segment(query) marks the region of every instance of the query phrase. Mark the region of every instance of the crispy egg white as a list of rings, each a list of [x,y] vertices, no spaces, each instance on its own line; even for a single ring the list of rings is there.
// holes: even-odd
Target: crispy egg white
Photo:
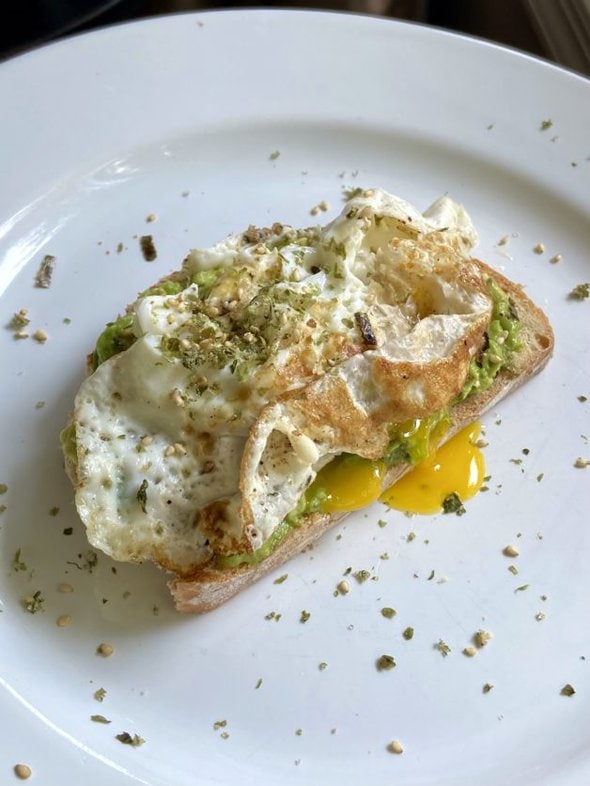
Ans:
[[[82,384],[74,408],[77,452],[77,506],[92,543],[121,561],[150,559],[185,576],[217,554],[230,554],[259,547],[290,512],[322,466],[343,451],[377,459],[387,443],[387,425],[413,414],[433,411],[450,398],[491,315],[491,301],[479,276],[467,260],[477,235],[464,209],[445,197],[422,214],[406,202],[378,189],[350,200],[339,217],[322,229],[295,230],[275,225],[271,230],[249,230],[209,249],[190,252],[183,267],[187,287],[176,295],[145,295],[133,305],[135,342],[100,365]]]

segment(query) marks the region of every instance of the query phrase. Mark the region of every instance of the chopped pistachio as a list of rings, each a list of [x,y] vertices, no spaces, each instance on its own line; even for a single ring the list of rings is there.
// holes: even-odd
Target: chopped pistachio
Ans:
[[[213,728],[214,730],[218,730],[221,728],[225,728],[227,725],[227,720],[223,720],[215,721],[213,724]]]
[[[31,777],[32,771],[30,767],[25,764],[19,763],[15,765],[13,769],[16,777],[21,780],[25,780]]]
[[[574,695],[576,691],[575,690],[572,685],[568,683],[564,685],[561,689],[560,694],[564,696],[570,697]]]
[[[277,160],[280,155],[280,151],[278,150],[273,150],[269,156],[269,159],[272,161]]]
[[[345,580],[341,580],[337,586],[337,593],[341,594],[342,595],[348,594],[350,590],[350,586],[348,582]]]
[[[33,339],[39,343],[41,344],[45,343],[48,339],[48,335],[45,330],[39,329],[34,332],[33,334]]]
[[[408,641],[412,639],[414,635],[414,628],[412,627],[408,627],[403,631],[402,635],[404,639]]]
[[[97,689],[93,694],[94,699],[100,703],[102,703],[107,693],[106,688],[105,690],[102,686],[101,688]]]
[[[544,244],[539,242],[533,248],[534,253],[535,253],[540,255],[544,253],[545,249],[545,248]]]
[[[3,483],[0,483],[0,495],[6,494],[8,490],[8,488],[7,484]]]
[[[387,521],[383,520],[384,519],[379,519],[377,523],[380,528],[384,528],[387,525]]]
[[[482,691],[485,695],[485,693],[489,693],[493,688],[494,687],[493,684],[487,683],[485,683],[482,688]]]
[[[319,670],[322,671],[326,669],[328,665],[326,662],[320,662],[318,666]]]
[[[370,572],[367,570],[362,569],[358,571],[353,574],[355,578],[359,583],[363,583],[368,580],[371,576]]]
[[[96,653],[103,657],[110,657],[114,652],[114,648],[111,644],[103,642],[97,646]]]
[[[514,565],[509,565],[507,569],[514,575],[518,575],[518,568]]]
[[[396,614],[397,613],[395,609],[390,607],[384,607],[381,609],[381,613],[385,618],[389,619],[393,618]]]
[[[542,120],[540,126],[539,130],[544,131],[548,130],[549,129],[553,126],[553,121],[550,119],[544,119],[546,120]]]

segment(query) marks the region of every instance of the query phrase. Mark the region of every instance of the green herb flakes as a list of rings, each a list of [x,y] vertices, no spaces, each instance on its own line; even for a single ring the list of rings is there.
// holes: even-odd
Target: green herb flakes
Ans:
[[[95,691],[93,695],[94,699],[100,703],[102,703],[103,702],[105,697],[106,697],[107,691],[102,687]]]
[[[3,483],[0,483],[0,495],[6,494],[8,490],[8,488],[7,484]]]
[[[383,654],[378,658],[376,662],[376,666],[378,671],[387,671],[392,669],[396,667],[396,662],[393,656],[387,654]]]
[[[527,584],[525,584],[518,587],[513,591],[518,592],[526,591],[529,587],[531,585]]]
[[[519,571],[518,572],[518,568],[514,565],[510,565],[507,569],[514,575],[517,575]]]
[[[576,692],[572,685],[568,683],[561,688],[560,695],[561,695],[569,697],[573,696]]]
[[[311,615],[310,612],[307,611],[302,609],[300,617],[300,622],[302,623],[306,623],[309,619]]]
[[[485,683],[482,688],[482,692],[485,694],[489,693],[493,688],[494,687],[493,684],[487,683]]]
[[[94,714],[90,716],[91,721],[98,723],[105,724],[109,724],[112,722],[104,716],[100,714]]]
[[[148,483],[147,479],[144,478],[137,492],[136,497],[144,514],[148,512],[146,507],[147,503],[147,491],[149,483]]]
[[[23,605],[26,611],[32,614],[34,614],[40,611],[43,611],[43,607],[45,600],[40,590],[38,590],[31,596],[25,596],[22,600]]]
[[[568,299],[581,301],[587,299],[590,295],[590,283],[580,283],[571,290],[568,295]]]
[[[453,492],[447,496],[443,501],[442,506],[444,514],[454,513],[459,516],[465,514],[466,510],[460,498],[456,492]]]
[[[145,742],[145,740],[137,734],[132,735],[125,731],[123,733],[117,734],[115,738],[123,744],[132,746],[133,747],[138,747],[142,746]]]
[[[412,627],[408,627],[403,631],[402,635],[405,640],[408,641],[412,639],[414,635],[414,628]]]
[[[553,126],[553,121],[550,119],[544,119],[546,120],[542,120],[539,129],[541,131],[545,131],[549,129]]]
[[[383,520],[384,519],[379,519],[377,523],[380,528],[385,528],[383,527],[387,526],[387,521]]]
[[[392,619],[396,614],[397,613],[395,609],[391,607],[382,607],[381,612],[382,616],[388,619]]]
[[[319,670],[322,671],[326,669],[328,665],[326,662],[320,662],[318,666]]]
[[[450,652],[451,652],[451,648],[440,638],[436,644],[435,642],[434,648],[440,652],[443,657],[447,657]]]
[[[223,720],[215,721],[213,724],[213,728],[214,730],[218,730],[227,726],[227,720]]]
[[[343,190],[343,197],[346,202],[352,199],[363,195],[364,189],[360,187],[343,187],[342,192]]]
[[[15,553],[12,560],[12,569],[16,572],[26,571],[27,567],[26,563],[22,560],[21,555],[21,549],[19,548]]]
[[[273,581],[273,584],[279,585],[286,581],[288,577],[288,574],[283,574],[283,575],[279,577]]]
[[[27,326],[31,322],[27,315],[28,313],[28,309],[23,308],[14,314],[9,323],[8,326],[10,329],[18,331]]]
[[[262,678],[259,678],[256,683],[255,688],[255,690],[257,690],[262,686],[263,680]]]

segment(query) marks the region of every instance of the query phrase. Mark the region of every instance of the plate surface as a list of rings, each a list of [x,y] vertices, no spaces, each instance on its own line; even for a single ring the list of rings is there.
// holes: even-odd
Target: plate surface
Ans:
[[[578,457],[588,458],[590,375],[590,302],[567,299],[574,285],[589,281],[590,82],[525,55],[438,31],[366,17],[307,12],[232,11],[170,17],[106,29],[32,52],[0,66],[0,172],[0,305],[3,327],[20,308],[28,308],[29,332],[45,330],[48,341],[16,340],[7,326],[0,333],[1,434],[0,481],[9,488],[0,498],[2,664],[0,668],[0,724],[4,732],[0,781],[10,783],[13,763],[26,762],[40,785],[73,782],[161,786],[258,784],[445,786],[583,786],[590,779],[590,529],[590,470],[573,466]],[[545,371],[486,417],[489,490],[470,502],[465,516],[407,517],[379,506],[351,517],[315,547],[214,613],[199,618],[176,615],[168,598],[164,575],[151,566],[116,565],[102,555],[94,566],[63,470],[57,438],[83,374],[84,357],[100,330],[143,288],[176,267],[192,246],[206,246],[251,224],[313,223],[309,208],[327,199],[329,219],[340,210],[344,187],[383,186],[424,208],[443,192],[466,204],[480,233],[479,256],[520,282],[549,315],[556,332],[556,355]],[[369,570],[375,580],[355,582],[346,597],[332,594],[347,568]],[[35,288],[34,275],[46,253],[57,258],[50,289]],[[493,632],[492,641],[472,659],[461,654],[478,628]],[[151,233],[159,253],[156,262],[144,262],[137,241]],[[31,615],[21,601],[39,590],[44,610]],[[374,662],[384,652],[395,656],[397,668],[378,673]],[[146,739],[141,747],[124,746],[114,737],[124,731]],[[521,556],[511,561],[501,553],[506,544],[517,543]],[[109,659],[95,654],[101,641],[115,647]],[[392,738],[404,743],[403,756],[387,752]],[[433,646],[441,639],[451,648],[446,658]],[[384,605],[398,610],[391,621],[380,614]],[[71,615],[69,627],[55,624],[60,615]],[[570,697],[559,693],[567,682],[576,689]],[[401,635],[409,625],[416,631],[410,642]],[[90,721],[98,713],[112,723]]]

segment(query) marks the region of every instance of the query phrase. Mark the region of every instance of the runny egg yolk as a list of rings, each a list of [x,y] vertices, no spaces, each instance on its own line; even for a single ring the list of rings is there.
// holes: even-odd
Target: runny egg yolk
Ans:
[[[376,501],[380,497],[382,486],[382,480],[385,469],[382,463],[369,460],[350,454],[343,454],[332,461],[322,469],[317,481],[326,495],[321,504],[321,510],[326,513],[352,511],[365,507]]]
[[[485,466],[483,454],[476,445],[481,429],[480,423],[476,422],[462,430],[424,461],[418,465],[388,489],[379,497],[381,502],[392,508],[418,514],[429,514],[441,512],[444,499],[455,492],[462,502],[472,497],[481,489],[485,472]]]

